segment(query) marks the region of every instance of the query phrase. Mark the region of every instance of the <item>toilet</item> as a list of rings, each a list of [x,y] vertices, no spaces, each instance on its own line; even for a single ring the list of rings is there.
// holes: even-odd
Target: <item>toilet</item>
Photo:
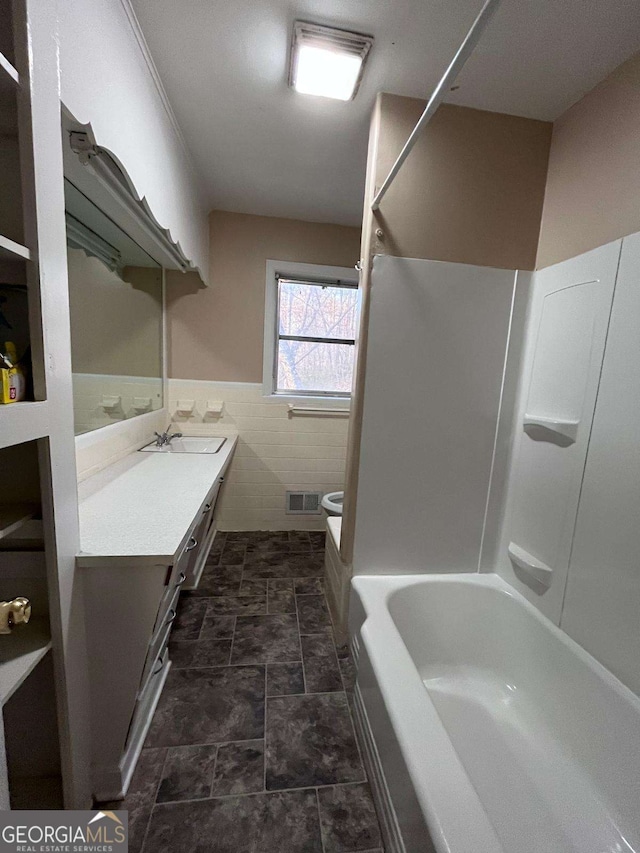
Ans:
[[[342,516],[344,496],[344,491],[335,491],[337,492],[328,493],[324,495],[321,501],[321,505],[329,516]]]

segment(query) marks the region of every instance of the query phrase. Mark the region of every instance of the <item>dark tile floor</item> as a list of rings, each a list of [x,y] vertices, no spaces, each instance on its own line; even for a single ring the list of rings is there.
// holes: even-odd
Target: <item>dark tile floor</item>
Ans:
[[[382,840],[355,736],[348,698],[353,669],[346,648],[336,649],[323,587],[324,533],[219,533],[198,590],[183,594],[170,645],[172,666],[128,794],[120,807],[129,809],[132,853],[382,853]]]

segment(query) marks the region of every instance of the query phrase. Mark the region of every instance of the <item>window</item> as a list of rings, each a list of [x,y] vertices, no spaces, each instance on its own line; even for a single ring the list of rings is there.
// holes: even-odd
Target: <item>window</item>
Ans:
[[[265,393],[269,395],[343,397],[350,397],[353,374],[358,310],[358,294],[356,274],[353,270],[302,264],[286,264],[269,261],[267,267],[267,289],[264,367]]]

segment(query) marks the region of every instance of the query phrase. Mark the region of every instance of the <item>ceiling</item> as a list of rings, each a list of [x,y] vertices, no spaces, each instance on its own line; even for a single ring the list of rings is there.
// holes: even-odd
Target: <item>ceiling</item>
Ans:
[[[481,0],[222,0],[131,0],[145,37],[212,208],[359,226],[361,219],[369,117],[377,91],[426,98],[439,79],[481,6]],[[458,80],[461,87],[447,98],[452,103],[547,120],[556,118],[640,47],[640,3],[636,0],[504,0]],[[297,94],[286,85],[290,28],[295,18],[369,33],[376,37],[361,87],[353,102],[341,102]]]

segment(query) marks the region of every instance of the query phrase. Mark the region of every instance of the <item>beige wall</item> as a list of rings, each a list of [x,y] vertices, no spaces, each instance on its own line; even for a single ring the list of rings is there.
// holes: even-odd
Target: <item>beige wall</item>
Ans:
[[[534,269],[552,127],[551,123],[443,104],[426,128],[382,202],[375,222],[385,231],[384,241],[373,246],[373,251],[399,256],[459,262],[513,269]],[[379,132],[375,179],[379,188],[424,108],[425,101],[382,93],[379,100]]]
[[[541,268],[577,255],[618,238],[640,230],[640,52],[626,62],[564,114],[554,125],[537,261],[537,267]]]
[[[73,373],[160,377],[162,373],[162,269],[131,267],[125,269],[126,283],[95,257],[87,257],[83,251],[69,248],[68,257],[72,363]]]
[[[265,273],[267,259],[352,267],[359,258],[360,228],[223,212],[213,210],[210,215],[210,288],[187,286],[182,278],[169,277],[167,290],[169,330],[169,376],[177,378],[241,382],[262,382]]]

